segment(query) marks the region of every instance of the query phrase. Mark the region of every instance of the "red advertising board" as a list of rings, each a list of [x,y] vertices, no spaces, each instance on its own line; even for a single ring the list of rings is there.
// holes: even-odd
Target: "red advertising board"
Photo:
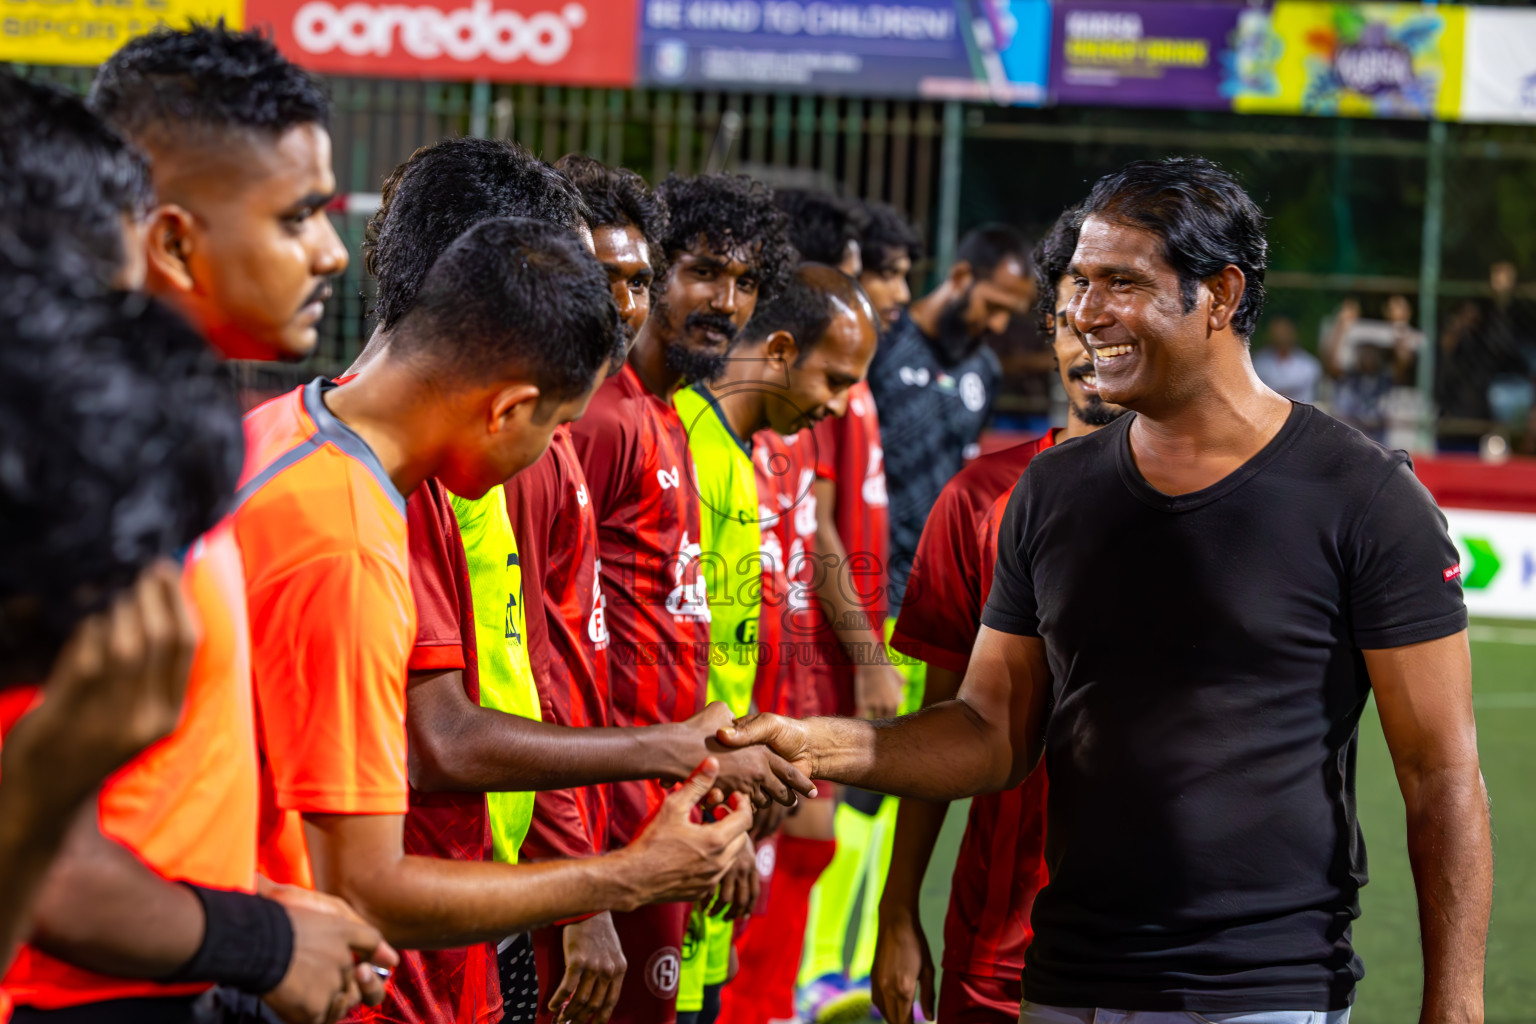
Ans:
[[[247,0],[246,25],[266,27],[281,50],[294,61],[315,71],[347,75],[540,82],[600,86],[630,86],[634,80],[637,16],[637,0]]]

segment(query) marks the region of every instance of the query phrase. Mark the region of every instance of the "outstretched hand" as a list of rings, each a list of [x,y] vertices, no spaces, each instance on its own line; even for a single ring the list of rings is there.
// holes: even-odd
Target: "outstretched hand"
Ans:
[[[725,702],[712,703],[687,723],[698,729],[706,751],[715,757],[719,765],[715,794],[711,793],[711,802],[718,802],[724,795],[735,792],[748,796],[757,809],[773,802],[789,807],[795,804],[798,795],[814,796],[816,791],[809,777],[794,764],[768,748],[748,745],[724,745],[718,739],[719,731],[732,725],[732,714]]]
[[[741,718],[717,732],[716,737],[721,744],[730,748],[744,748],[761,745],[789,763],[805,777],[816,778],[817,763],[810,746],[808,730],[802,721],[769,713],[759,713]],[[813,787],[806,795],[815,796]]]
[[[739,858],[749,841],[747,833],[752,823],[751,802],[738,796],[731,810],[718,820],[698,825],[691,820],[692,813],[714,787],[719,768],[713,757],[707,758],[690,777],[666,798],[656,816],[624,853],[641,859],[644,883],[641,903],[692,902],[710,895]]]

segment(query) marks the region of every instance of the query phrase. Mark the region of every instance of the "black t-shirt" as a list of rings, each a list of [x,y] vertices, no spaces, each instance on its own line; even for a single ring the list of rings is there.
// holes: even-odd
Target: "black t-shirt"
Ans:
[[[1000,527],[997,572],[982,622],[998,631],[1043,637],[1054,679],[1045,739],[1049,884],[1035,901],[1025,976],[1026,999],[1043,1004],[1221,1012],[1344,1008],[1362,971],[1349,939],[1367,866],[1354,797],[1357,726],[1370,689],[1360,649],[1390,648],[1451,635],[1467,626],[1455,549],[1438,510],[1401,452],[1390,451],[1311,406],[1297,404],[1277,436],[1247,464],[1210,488],[1172,498],[1149,486],[1136,468],[1128,445],[1132,417],[1039,454],[1016,487]]]

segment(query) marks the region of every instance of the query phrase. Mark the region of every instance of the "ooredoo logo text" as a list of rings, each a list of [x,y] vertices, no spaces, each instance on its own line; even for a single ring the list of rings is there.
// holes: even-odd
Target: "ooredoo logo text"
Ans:
[[[447,11],[436,7],[352,2],[339,7],[327,0],[312,0],[299,8],[291,25],[295,43],[307,53],[322,55],[338,50],[352,57],[388,57],[398,48],[410,56],[424,60],[445,58],[466,63],[486,58],[504,64],[525,59],[539,66],[561,62],[570,53],[574,31],[587,23],[588,11],[581,3],[568,2],[559,9],[528,14],[494,7],[493,0],[474,0],[470,5]]]

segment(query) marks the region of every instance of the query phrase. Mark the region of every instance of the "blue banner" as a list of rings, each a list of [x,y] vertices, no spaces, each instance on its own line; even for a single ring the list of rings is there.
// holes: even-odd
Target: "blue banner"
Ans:
[[[909,0],[891,3],[847,3],[793,0],[644,0],[641,13],[639,80],[645,85],[699,88],[989,100],[1000,103],[1037,104],[1044,102],[1050,12],[1046,0]]]

